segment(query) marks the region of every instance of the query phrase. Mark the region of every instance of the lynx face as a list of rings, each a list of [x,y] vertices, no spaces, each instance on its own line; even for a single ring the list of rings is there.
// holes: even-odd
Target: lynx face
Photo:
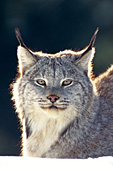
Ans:
[[[71,51],[66,51],[53,55],[49,55],[51,56],[41,53],[36,53],[36,59],[32,58],[34,57],[29,53],[30,56],[26,55],[26,51],[23,47],[19,47],[18,52],[20,56],[20,68],[21,74],[20,87],[23,91],[22,100],[23,103],[24,101],[24,110],[28,112],[31,111],[36,112],[34,113],[46,114],[47,116],[56,118],[60,116],[70,116],[72,108],[73,108],[74,112],[74,116],[83,111],[87,106],[90,101],[89,94],[91,93],[92,87],[92,86],[88,77],[86,73],[88,65],[84,71],[84,66],[80,65],[79,63],[77,64],[72,61],[73,57],[76,54]],[[29,59],[31,59],[30,63],[29,64]],[[24,62],[28,62],[28,65],[26,63]],[[69,115],[65,114],[69,113]],[[27,60],[28,57],[28,61]]]

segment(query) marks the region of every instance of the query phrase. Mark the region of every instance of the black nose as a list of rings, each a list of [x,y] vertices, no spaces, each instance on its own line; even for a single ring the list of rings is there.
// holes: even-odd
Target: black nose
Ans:
[[[49,99],[52,103],[56,102],[59,98],[57,95],[50,95],[46,97],[48,98],[46,99]]]

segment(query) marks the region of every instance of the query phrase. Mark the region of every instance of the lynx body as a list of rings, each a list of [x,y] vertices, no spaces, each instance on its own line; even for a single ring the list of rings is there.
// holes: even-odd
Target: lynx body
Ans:
[[[93,36],[89,45],[83,50],[78,52],[67,50],[54,54],[48,54],[40,52],[36,52],[34,53],[26,47],[21,38],[20,34],[17,30],[16,33],[17,37],[20,43],[18,50],[19,71],[20,75],[13,85],[13,98],[20,122],[22,126],[22,154],[26,156],[46,157],[53,158],[83,158],[104,156],[109,155],[113,156],[113,66],[105,73],[94,79],[91,78],[91,62],[94,56],[95,50],[93,46],[97,32],[97,30]]]

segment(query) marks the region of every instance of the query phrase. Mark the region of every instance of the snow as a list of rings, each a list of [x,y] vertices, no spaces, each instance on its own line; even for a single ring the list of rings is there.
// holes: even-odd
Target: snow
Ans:
[[[42,158],[30,157],[12,156],[0,156],[0,170],[74,170],[95,170],[113,170],[113,157],[103,157],[92,159],[93,158],[83,159],[50,159]]]

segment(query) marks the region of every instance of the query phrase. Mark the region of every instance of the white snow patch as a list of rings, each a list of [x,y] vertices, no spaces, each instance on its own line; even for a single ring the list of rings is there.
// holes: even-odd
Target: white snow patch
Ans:
[[[30,157],[12,156],[0,156],[0,170],[113,170],[113,157],[103,157],[92,159],[93,158],[83,159],[56,159],[42,158]]]

